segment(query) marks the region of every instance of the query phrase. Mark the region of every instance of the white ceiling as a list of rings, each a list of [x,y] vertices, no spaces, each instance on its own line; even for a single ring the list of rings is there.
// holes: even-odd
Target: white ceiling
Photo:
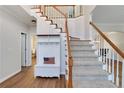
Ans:
[[[28,14],[23,8],[18,5],[2,5],[4,6],[0,6],[1,9],[5,9],[3,10],[11,14],[18,20],[30,26],[34,26],[35,24],[32,23],[31,20],[36,20],[36,19]]]
[[[120,24],[124,24],[124,5],[97,5],[93,12],[92,13],[92,17],[94,22],[99,23],[109,23]]]

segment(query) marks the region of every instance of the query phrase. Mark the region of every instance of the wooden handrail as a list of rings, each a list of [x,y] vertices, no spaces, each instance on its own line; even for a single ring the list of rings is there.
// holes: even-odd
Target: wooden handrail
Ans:
[[[111,47],[123,58],[124,58],[124,52],[122,52],[122,50],[115,45],[103,32],[92,22],[89,23],[96,29],[96,30],[102,37],[105,41],[106,39],[106,43],[107,41]]]
[[[69,74],[68,72],[69,76],[67,82],[66,80],[66,85],[68,88],[72,88],[73,87],[72,82],[72,71],[73,61],[71,53],[71,50],[69,36],[68,25],[67,21],[68,23],[67,18],[66,14],[65,14],[61,11],[55,6],[52,7],[57,10],[59,13],[65,17],[65,30],[67,41],[68,55],[69,59],[68,57],[68,62]]]
[[[71,53],[71,49],[70,45],[69,34],[67,23],[67,19],[65,22],[65,27],[67,36],[65,37],[67,37],[67,41],[68,51],[68,58],[69,56],[68,61],[68,63],[69,67],[68,65],[69,69],[69,74],[68,81],[66,81],[66,85],[68,88],[72,88],[73,87],[72,80],[72,71],[73,61]]]

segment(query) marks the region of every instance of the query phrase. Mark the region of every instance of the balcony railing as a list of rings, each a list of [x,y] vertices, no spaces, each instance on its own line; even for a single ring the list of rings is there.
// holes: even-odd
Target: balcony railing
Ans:
[[[42,11],[44,15],[46,15],[51,19],[64,18],[61,14],[54,10],[53,6],[56,6],[59,10],[65,14],[66,14],[67,18],[75,18],[83,15],[83,6],[79,5],[36,5],[32,7],[35,8],[41,8]]]

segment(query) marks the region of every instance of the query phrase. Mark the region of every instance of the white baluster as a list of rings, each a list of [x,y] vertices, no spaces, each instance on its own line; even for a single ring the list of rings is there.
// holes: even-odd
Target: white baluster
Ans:
[[[99,49],[100,52],[99,61],[103,62],[102,61],[102,46],[101,42],[101,38],[100,36],[100,41],[99,45],[100,51]]]
[[[123,58],[122,65],[122,88],[124,88],[124,60]]]
[[[119,58],[117,54],[117,61],[116,72],[117,72],[116,75],[116,85],[119,86]]]
[[[110,49],[108,48],[109,49],[107,54],[106,57],[106,64],[105,62],[106,66],[106,71],[108,71],[108,61],[109,57],[110,53],[109,55],[110,51],[109,53]]]
[[[109,68],[108,72],[111,73],[111,49],[109,52]]]
[[[105,41],[102,39],[101,43],[102,41],[102,61],[104,65],[104,70],[108,71],[107,70],[107,64],[105,54],[106,45],[105,47]]]
[[[112,74],[111,71],[112,73],[111,68],[112,68],[111,65],[112,56],[110,55],[112,55],[112,51],[110,49],[109,51],[109,61],[108,65],[109,69],[108,68],[109,75],[108,79],[111,80],[112,80],[113,76],[112,78]]]
[[[100,36],[98,34],[98,58],[100,55]]]
[[[50,17],[52,18],[50,19],[54,19],[55,14],[54,16],[54,11],[53,7],[50,8],[51,12],[50,14],[52,15]]]
[[[114,84],[114,65],[115,59],[114,52],[113,50],[112,57],[112,81]]]
[[[102,46],[103,52],[102,50],[103,54],[102,56],[103,58],[102,59],[104,64],[105,62],[105,58],[104,54],[105,56],[105,51],[104,50],[106,46],[105,47],[104,40],[102,38]]]
[[[101,57],[103,63],[103,41],[101,39]]]
[[[105,59],[106,59],[104,55],[105,53],[104,48],[105,50],[104,39],[103,41],[101,37],[101,42],[100,40],[101,44],[100,47],[101,45],[101,58],[103,65],[103,70],[107,70],[106,69]]]

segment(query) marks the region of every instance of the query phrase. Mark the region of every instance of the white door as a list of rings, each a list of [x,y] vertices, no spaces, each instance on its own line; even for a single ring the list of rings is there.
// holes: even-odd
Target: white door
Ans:
[[[21,66],[26,66],[26,34],[25,33],[21,33]]]

